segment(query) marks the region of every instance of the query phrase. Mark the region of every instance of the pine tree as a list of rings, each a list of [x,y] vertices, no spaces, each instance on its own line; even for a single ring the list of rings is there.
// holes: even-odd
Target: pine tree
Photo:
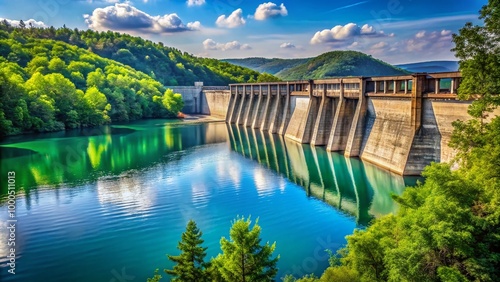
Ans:
[[[177,256],[168,255],[168,259],[176,263],[172,270],[168,269],[163,270],[166,273],[175,277],[170,281],[194,282],[205,281],[205,270],[207,265],[204,261],[206,254],[206,247],[200,246],[205,242],[202,238],[202,233],[198,228],[194,220],[190,220],[187,225],[186,230],[182,235],[177,247],[181,252],[181,254]]]
[[[260,236],[261,228],[258,224],[258,220],[256,220],[254,226],[250,229],[251,222],[250,217],[246,220],[242,217],[234,221],[230,231],[230,241],[223,237],[220,242],[223,253],[213,260],[214,265],[218,265],[218,273],[225,281],[238,282],[236,281],[247,282],[274,281],[277,270],[276,266],[279,256],[275,258],[271,258],[274,251],[276,243],[261,245],[261,240]]]

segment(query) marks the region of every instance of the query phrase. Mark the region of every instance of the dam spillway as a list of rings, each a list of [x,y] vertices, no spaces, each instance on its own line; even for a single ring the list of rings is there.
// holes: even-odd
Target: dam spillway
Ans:
[[[452,122],[456,120],[469,120],[467,109],[471,102],[457,100],[457,90],[461,82],[461,72],[448,72],[444,73],[427,73],[398,76],[370,77],[354,77],[262,83],[229,84],[229,90],[211,90],[203,91],[203,114],[212,114],[210,109],[217,108],[218,117],[224,116],[220,109],[226,108],[225,118],[226,122],[282,135],[286,138],[300,143],[326,147],[328,151],[342,152],[346,157],[356,157],[401,175],[419,175],[426,166],[433,162],[448,162],[455,156],[454,150],[448,146],[453,129]],[[224,101],[224,107],[219,102]]]

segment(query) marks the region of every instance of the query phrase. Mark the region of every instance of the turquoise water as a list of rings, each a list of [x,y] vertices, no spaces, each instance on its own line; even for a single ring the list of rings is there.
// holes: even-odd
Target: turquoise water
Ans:
[[[8,171],[16,171],[17,200],[16,205],[16,275],[7,273],[7,228],[0,228],[0,281],[144,281],[153,274],[155,268],[169,268],[173,266],[166,258],[166,254],[177,254],[176,245],[189,219],[194,219],[202,231],[209,258],[220,253],[219,241],[221,236],[228,237],[232,219],[239,215],[259,218],[263,241],[277,242],[275,254],[280,254],[278,279],[289,273],[299,276],[306,273],[321,274],[328,265],[326,249],[336,250],[345,243],[345,236],[366,225],[372,218],[397,210],[390,197],[391,193],[399,194],[404,190],[405,180],[370,165],[313,147],[288,141],[278,136],[219,123],[195,124],[188,125],[159,120],[124,125],[110,126],[91,130],[18,137],[4,141],[0,146],[2,165],[0,219],[4,225],[8,218],[6,177]]]

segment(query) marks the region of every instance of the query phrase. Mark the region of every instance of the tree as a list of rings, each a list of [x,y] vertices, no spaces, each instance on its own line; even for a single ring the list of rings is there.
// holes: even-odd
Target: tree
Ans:
[[[167,89],[164,94],[163,96],[162,103],[166,109],[174,115],[177,115],[182,109],[184,105],[184,103],[182,99],[182,95],[179,93],[174,93],[172,89]]]
[[[256,282],[265,281],[273,281],[277,271],[276,265],[279,259],[279,256],[272,258],[276,243],[271,244],[267,243],[262,246],[260,237],[261,229],[257,220],[250,230],[251,221],[250,217],[246,219],[242,217],[235,220],[232,225],[230,232],[230,241],[224,237],[220,239],[221,248],[223,252],[214,259],[221,277],[226,281]]]
[[[198,228],[194,220],[190,220],[187,225],[186,230],[182,235],[177,247],[181,252],[181,254],[177,256],[168,255],[169,260],[170,260],[177,264],[170,270],[163,270],[168,274],[175,277],[170,281],[187,282],[193,281],[191,282],[205,281],[205,270],[208,265],[204,261],[206,254],[206,247],[201,247],[204,242],[202,238],[202,233]]]
[[[489,111],[492,107],[500,105],[500,23],[500,0],[490,0],[488,4],[482,7],[479,18],[484,20],[484,26],[474,25],[469,22],[458,33],[453,35],[453,40],[456,46],[453,50],[458,58],[460,59],[459,64],[463,79],[461,84],[458,90],[460,98],[470,98],[471,95],[478,95],[482,98],[474,102],[469,112],[473,117],[484,118],[484,114]]]

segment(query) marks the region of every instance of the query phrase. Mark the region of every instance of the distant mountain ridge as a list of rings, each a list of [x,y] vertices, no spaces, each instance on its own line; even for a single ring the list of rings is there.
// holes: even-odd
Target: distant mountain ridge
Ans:
[[[409,72],[391,65],[366,54],[355,51],[331,51],[313,58],[291,59],[281,59],[275,58],[271,59],[263,58],[229,59],[222,60],[224,61],[261,72],[267,72],[285,80],[316,79],[331,77],[354,76],[371,76],[400,75],[409,73]]]
[[[429,72],[427,73],[440,72],[451,72],[458,71],[459,67],[458,61],[428,61],[426,62],[422,62],[403,64],[395,65],[398,67],[414,73]]]
[[[274,58],[250,57],[251,58],[235,59],[222,59],[221,61],[230,63],[239,66],[249,68],[258,72],[264,73],[263,72],[275,75],[276,74],[282,71],[299,65],[307,62],[313,58],[286,59],[278,58]]]

